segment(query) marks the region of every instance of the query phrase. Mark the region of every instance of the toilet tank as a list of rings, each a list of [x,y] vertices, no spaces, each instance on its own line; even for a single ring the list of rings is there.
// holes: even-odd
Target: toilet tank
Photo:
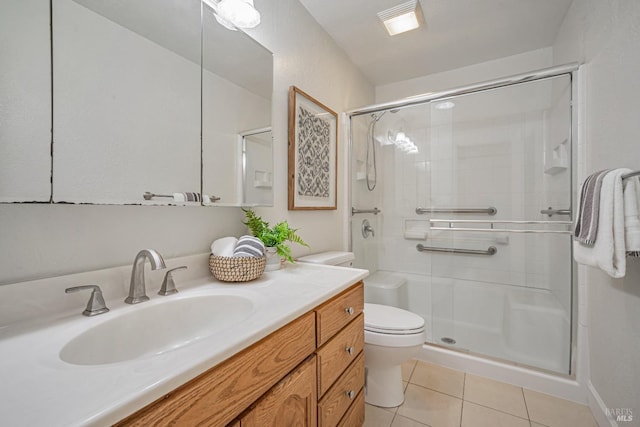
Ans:
[[[304,256],[297,259],[298,262],[327,265],[338,266],[351,267],[355,258],[354,254],[352,252],[334,251],[328,251]]]
[[[364,287],[365,303],[372,303],[393,306],[401,309],[408,310],[408,298],[407,281],[405,277],[398,273],[382,271],[377,271],[364,279]]]

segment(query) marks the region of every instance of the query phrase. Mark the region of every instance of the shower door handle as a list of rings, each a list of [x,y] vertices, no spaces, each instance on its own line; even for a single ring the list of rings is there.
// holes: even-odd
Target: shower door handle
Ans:
[[[548,207],[548,209],[544,209],[539,211],[541,212],[539,213],[548,215],[550,217],[554,215],[565,215],[570,216],[571,214],[571,210],[569,209],[553,209],[552,207]]]

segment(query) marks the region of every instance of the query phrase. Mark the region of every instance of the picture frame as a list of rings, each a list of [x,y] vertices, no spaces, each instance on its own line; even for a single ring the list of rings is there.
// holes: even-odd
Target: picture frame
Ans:
[[[338,162],[337,143],[338,121],[337,113],[295,86],[290,86],[289,91],[288,158],[288,210],[337,210],[337,186]]]

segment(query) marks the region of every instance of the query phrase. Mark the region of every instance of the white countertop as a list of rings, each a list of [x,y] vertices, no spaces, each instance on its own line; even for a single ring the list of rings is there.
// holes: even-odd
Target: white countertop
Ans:
[[[265,273],[260,279],[244,284],[226,284],[209,277],[178,283],[179,294],[163,297],[148,288],[147,293],[152,300],[135,306],[125,304],[120,300],[106,300],[111,312],[90,318],[81,315],[82,306],[77,307],[77,312],[43,318],[34,321],[13,323],[0,328],[0,424],[13,427],[24,426],[101,426],[113,424],[261,339],[368,275],[366,270],[305,264],[297,263],[279,271]],[[143,305],[165,303],[171,299],[213,294],[220,293],[245,296],[253,300],[257,307],[248,318],[234,325],[176,349],[159,354],[143,356],[135,360],[101,365],[73,365],[60,360],[59,353],[63,346],[74,337],[91,327]],[[152,330],[139,332],[148,335]]]

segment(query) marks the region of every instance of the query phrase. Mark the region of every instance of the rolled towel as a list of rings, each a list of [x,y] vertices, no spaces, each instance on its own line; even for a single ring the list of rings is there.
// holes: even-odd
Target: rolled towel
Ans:
[[[238,239],[234,237],[225,237],[215,240],[211,245],[211,252],[213,255],[227,257],[232,257],[234,254],[234,250],[238,241]]]
[[[265,247],[263,242],[259,239],[253,236],[245,235],[239,238],[233,252],[233,257],[260,257],[264,256],[265,252]]]

